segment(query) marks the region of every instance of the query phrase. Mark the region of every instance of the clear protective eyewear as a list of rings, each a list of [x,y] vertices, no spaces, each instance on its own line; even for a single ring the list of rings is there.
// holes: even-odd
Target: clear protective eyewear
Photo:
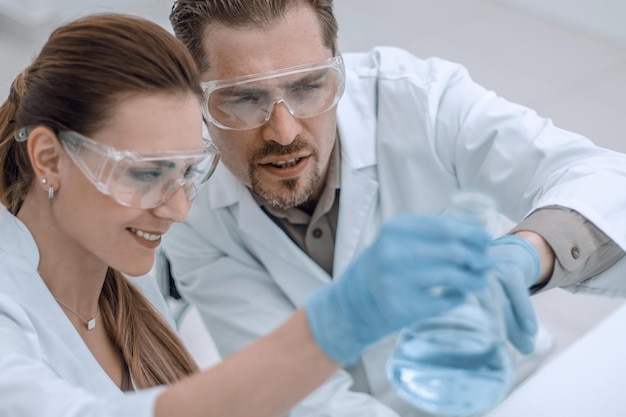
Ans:
[[[145,209],[157,207],[171,198],[178,189],[183,188],[187,199],[191,200],[197,196],[199,186],[211,176],[219,161],[219,152],[209,139],[204,139],[204,148],[187,151],[170,151],[142,152],[119,150],[72,131],[62,131],[58,136],[64,148],[72,160],[100,192],[111,197],[120,204],[129,207]]]
[[[259,127],[269,121],[276,106],[283,103],[292,116],[300,119],[313,117],[323,113],[336,106],[344,91],[345,85],[345,70],[343,60],[339,53],[333,57],[316,63],[310,63],[263,73],[242,76],[230,79],[205,82],[201,83],[204,94],[203,111],[205,118],[219,128],[229,130],[245,130]]]

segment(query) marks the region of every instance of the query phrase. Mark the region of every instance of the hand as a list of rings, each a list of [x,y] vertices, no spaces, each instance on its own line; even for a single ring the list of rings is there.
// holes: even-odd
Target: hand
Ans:
[[[457,220],[449,216],[437,217],[404,215],[394,218],[383,226],[377,239],[354,260],[342,276],[333,283],[314,293],[308,298],[305,308],[313,336],[322,349],[333,359],[342,364],[354,364],[366,347],[386,335],[410,324],[417,320],[439,314],[462,302],[469,292],[480,290],[486,286],[489,268],[493,267],[493,261],[486,251],[491,239],[482,227]]]
[[[537,320],[530,297],[529,288],[538,280],[540,268],[540,262],[537,252],[532,244],[523,238],[513,235],[506,235],[493,241],[489,247],[488,251],[496,260],[494,271],[504,293],[502,300],[504,304],[504,312],[507,334],[510,341],[521,353],[528,354],[534,350],[534,337],[538,329]]]

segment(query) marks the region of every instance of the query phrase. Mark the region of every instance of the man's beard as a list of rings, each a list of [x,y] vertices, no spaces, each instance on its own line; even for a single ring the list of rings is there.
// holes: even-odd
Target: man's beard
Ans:
[[[319,183],[320,179],[319,171],[317,168],[312,174],[307,183],[299,187],[298,183],[300,182],[300,178],[295,178],[279,181],[282,186],[280,190],[276,192],[272,192],[263,188],[257,176],[252,176],[252,192],[256,194],[262,198],[270,205],[284,210],[305,204],[313,193]]]
[[[284,146],[271,142],[265,147],[254,154],[249,169],[249,173],[251,181],[251,191],[262,198],[270,205],[284,210],[302,205],[309,199],[316,189],[320,181],[319,162],[319,154],[316,149],[312,149],[307,143],[300,139],[296,138],[291,144]],[[265,188],[263,182],[256,173],[257,166],[256,161],[267,156],[280,156],[298,152],[304,149],[309,150],[310,154],[309,158],[313,159],[314,163],[314,169],[304,184],[303,179],[299,177],[279,181],[280,186],[279,190],[275,191]]]

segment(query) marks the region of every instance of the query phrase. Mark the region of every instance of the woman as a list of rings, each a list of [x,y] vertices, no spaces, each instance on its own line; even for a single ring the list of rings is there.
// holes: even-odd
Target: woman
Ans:
[[[276,416],[281,415],[344,364],[354,362],[368,345],[418,318],[434,314],[459,302],[465,293],[483,287],[490,260],[484,253],[489,238],[481,229],[444,218],[402,217],[389,223],[378,238],[336,283],[318,292],[283,325],[257,343],[201,373],[170,326],[165,305],[148,273],[153,265],[156,247],[172,223],[184,220],[199,186],[211,175],[219,156],[210,141],[202,138],[201,93],[197,71],[185,48],[164,29],[146,20],[107,13],[81,18],[54,31],[34,62],[13,82],[8,100],[0,107],[0,197],[5,208],[0,213],[0,400],[3,415],[124,416]],[[428,288],[443,286],[457,291],[440,291],[448,297],[429,297]]]

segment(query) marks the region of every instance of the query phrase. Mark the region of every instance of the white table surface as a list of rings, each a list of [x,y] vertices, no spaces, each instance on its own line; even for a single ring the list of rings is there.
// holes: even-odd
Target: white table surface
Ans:
[[[506,399],[498,406],[484,416],[487,417],[626,417],[626,305],[620,307],[580,339],[546,365],[521,385]]]

